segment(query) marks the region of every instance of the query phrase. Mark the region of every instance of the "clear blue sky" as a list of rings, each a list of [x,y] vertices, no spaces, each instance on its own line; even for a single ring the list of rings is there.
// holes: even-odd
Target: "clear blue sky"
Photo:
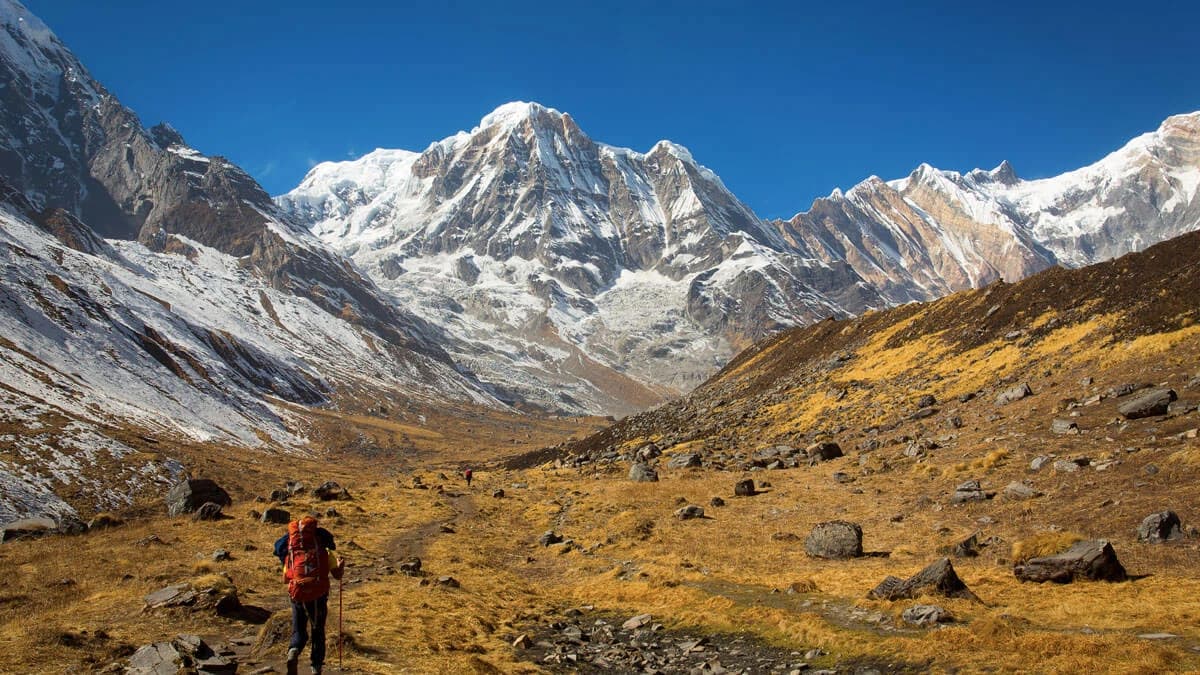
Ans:
[[[950,2],[913,8],[902,2],[604,2],[458,2],[175,0],[25,0],[105,85],[150,124],[167,119],[200,151],[230,157],[277,195],[297,184],[313,162],[358,156],[378,146],[421,150],[431,142],[472,127],[495,106],[511,100],[534,100],[570,113],[593,139],[645,151],[663,137],[686,146],[762,217],[786,217],[809,206],[812,199],[875,174],[901,178],[922,161],[947,169],[989,168],[1008,158],[1024,178],[1050,175],[1090,163],[1174,113],[1200,110],[1200,3],[1097,2],[1056,8],[1054,2]]]

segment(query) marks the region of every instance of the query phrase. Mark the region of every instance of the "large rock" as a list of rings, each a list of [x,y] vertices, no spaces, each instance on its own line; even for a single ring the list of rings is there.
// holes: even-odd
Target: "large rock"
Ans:
[[[703,464],[699,453],[688,453],[682,453],[672,456],[668,463],[668,467],[673,469],[686,468],[698,468]]]
[[[938,624],[952,622],[953,618],[950,612],[939,606],[918,604],[904,610],[901,616],[902,621],[908,624],[921,627],[934,626]]]
[[[0,541],[8,542],[15,539],[39,537],[56,532],[58,528],[57,524],[52,518],[37,517],[14,521],[5,525],[0,533]]]
[[[1036,498],[1044,494],[1037,490],[1030,484],[1024,481],[1014,481],[1004,488],[1003,494],[1007,499],[1016,500],[1022,500]]]
[[[811,463],[831,460],[843,456],[843,452],[838,443],[830,441],[825,441],[812,444],[806,448],[806,453]]]
[[[334,481],[327,481],[314,490],[314,495],[319,499],[323,501],[338,500],[349,500],[351,497],[347,490]]]
[[[681,520],[704,518],[705,514],[704,509],[697,505],[687,505],[682,507],[674,512],[675,517]]]
[[[659,478],[656,470],[647,464],[642,462],[636,462],[630,467],[629,476],[630,480],[636,482],[657,482]]]
[[[266,524],[274,524],[285,525],[291,522],[291,516],[289,512],[283,509],[271,507],[265,510],[259,521]]]
[[[816,525],[805,540],[805,552],[812,557],[831,559],[842,559],[856,557],[863,555],[862,542],[862,531],[859,525],[851,522],[838,520],[821,523]]]
[[[988,492],[983,490],[979,481],[971,480],[958,485],[951,498],[951,504],[961,504],[980,501],[985,501],[994,497],[995,492]]]
[[[1154,388],[1119,406],[1117,411],[1127,419],[1138,419],[1167,414],[1171,402],[1177,400],[1177,394],[1173,389],[1165,388]]]
[[[1117,558],[1115,552],[1109,542],[1102,540],[1079,541],[1066,551],[1055,555],[1030,559],[1024,563],[1014,566],[1014,574],[1021,581],[1069,583],[1075,580],[1112,581],[1123,581],[1127,579],[1126,571]]]
[[[1177,514],[1172,511],[1168,510],[1147,516],[1141,523],[1137,529],[1138,540],[1147,543],[1159,543],[1183,537],[1181,522]]]
[[[146,645],[140,648],[131,656],[126,675],[175,675],[179,673],[213,674],[220,673],[236,673],[237,667],[235,663],[219,655],[197,635],[180,635],[170,642],[160,642]]]
[[[1075,421],[1063,419],[1053,419],[1051,426],[1051,431],[1056,434],[1065,435],[1076,435],[1080,433],[1080,429]]]
[[[737,482],[734,487],[734,492],[735,496],[753,496],[757,494],[754,481],[753,479],[747,478]]]
[[[1027,383],[1021,383],[1006,389],[996,396],[995,402],[997,406],[1002,406],[1017,401],[1032,395],[1033,391]]]
[[[200,521],[213,521],[220,520],[224,517],[222,505],[212,502],[204,502],[192,515],[193,520]]]
[[[229,494],[214,481],[210,479],[187,479],[175,485],[168,493],[166,499],[169,515],[176,516],[195,511],[206,503],[211,502],[224,507],[233,504]]]
[[[924,594],[934,594],[954,598],[978,600],[957,575],[949,558],[942,558],[906,580],[893,576],[889,576],[867,594],[869,598],[887,600],[912,599]]]

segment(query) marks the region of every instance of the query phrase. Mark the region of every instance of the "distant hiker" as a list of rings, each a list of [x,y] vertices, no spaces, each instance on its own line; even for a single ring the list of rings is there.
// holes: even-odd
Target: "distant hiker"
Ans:
[[[309,638],[308,629],[311,625],[311,639],[310,661],[314,675],[321,673],[325,657],[325,628],[330,578],[341,579],[344,571],[345,562],[335,556],[336,564],[331,565],[329,552],[336,548],[333,536],[329,531],[319,527],[316,518],[310,515],[288,524],[288,532],[275,542],[274,551],[283,564],[283,577],[288,586],[292,610],[292,633],[287,654],[287,675],[295,675],[300,654]]]
[[[463,475],[466,481],[468,487],[470,487],[472,479],[473,474],[471,469],[469,467],[463,471]]]

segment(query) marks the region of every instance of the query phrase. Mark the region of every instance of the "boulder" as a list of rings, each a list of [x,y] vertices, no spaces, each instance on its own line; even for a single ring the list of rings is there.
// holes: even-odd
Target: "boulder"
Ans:
[[[192,604],[196,601],[197,595],[190,585],[185,583],[168,586],[151,593],[144,597],[146,609],[187,606]]]
[[[1118,406],[1118,412],[1127,419],[1138,419],[1167,414],[1171,402],[1177,400],[1177,394],[1173,389],[1165,388],[1154,388]]]
[[[1172,511],[1168,510],[1146,516],[1137,529],[1138,540],[1145,543],[1160,543],[1171,540],[1181,538],[1183,534],[1180,520],[1177,514]]]
[[[285,525],[291,522],[292,518],[289,512],[283,509],[277,508],[268,508],[263,513],[259,521],[267,524]]]
[[[831,559],[841,559],[857,557],[863,555],[862,540],[862,530],[858,524],[841,520],[820,523],[816,525],[805,540],[805,552],[812,557]]]
[[[713,496],[710,501],[710,506],[719,508],[720,507],[724,507],[725,503],[724,499],[719,496]]]
[[[747,478],[737,482],[734,487],[734,492],[735,496],[743,497],[746,496],[753,496],[757,494],[755,487],[754,479]]]
[[[232,505],[232,501],[227,492],[211,479],[187,479],[177,484],[170,489],[166,497],[166,501],[169,515],[176,516],[194,512],[206,503],[214,503],[224,507]]]
[[[193,520],[200,521],[213,521],[222,519],[223,515],[223,510],[221,505],[214,502],[207,502],[196,509],[192,516]]]
[[[506,494],[503,488],[498,488],[492,492],[492,497],[496,499],[503,499]]]
[[[997,406],[1003,406],[1022,399],[1032,395],[1033,391],[1027,383],[1021,383],[1006,389],[996,396],[995,402]]]
[[[647,462],[661,456],[662,452],[656,444],[652,443],[647,443],[639,448],[635,453],[634,457],[637,462]]]
[[[129,666],[124,672],[128,675],[172,675],[185,672],[199,674],[236,673],[237,669],[236,663],[218,654],[197,635],[180,635],[170,642],[161,642],[145,645],[137,650],[130,658]]]
[[[928,408],[937,404],[936,398],[930,394],[925,394],[918,399],[915,406],[919,409]]]
[[[1003,493],[1007,499],[1016,500],[1024,500],[1038,497],[1044,494],[1032,487],[1028,482],[1020,481],[1014,481],[1004,488]]]
[[[918,604],[904,610],[901,616],[902,621],[911,625],[921,627],[934,626],[938,624],[952,622],[954,618],[948,611],[939,606]]]
[[[422,561],[419,557],[411,556],[399,565],[399,570],[403,573],[410,576],[416,576],[420,574],[422,566]]]
[[[994,497],[995,492],[988,492],[983,490],[979,481],[975,480],[971,480],[963,483],[957,487],[950,500],[952,504],[961,504],[980,501],[985,501]]]
[[[542,536],[540,536],[538,541],[544,548],[554,544],[561,543],[564,537],[552,531],[546,531]]]
[[[949,558],[942,558],[906,580],[891,576],[887,577],[876,587],[868,593],[868,598],[885,600],[912,599],[924,594],[934,594],[954,598],[978,600],[957,575]]]
[[[1068,583],[1076,580],[1111,581],[1123,581],[1127,579],[1126,571],[1117,558],[1114,550],[1109,542],[1102,540],[1079,541],[1066,551],[1055,555],[1035,558],[1014,566],[1014,575],[1021,581]]]
[[[979,555],[983,546],[979,539],[979,532],[975,532],[965,539],[956,544],[952,547],[951,552],[954,557],[975,557]]]
[[[38,537],[57,532],[58,526],[54,519],[43,517],[36,517],[13,521],[5,525],[0,533],[0,541],[6,542],[16,539]]]
[[[843,456],[843,452],[838,443],[830,441],[825,441],[812,444],[806,448],[806,453],[809,458],[810,463],[831,460]]]
[[[689,452],[687,453],[682,453],[672,456],[668,463],[669,468],[677,469],[684,468],[697,468],[702,466],[702,461],[699,453]]]
[[[622,624],[622,629],[627,630],[636,630],[649,624],[652,620],[652,614],[642,614],[630,618]]]
[[[636,482],[657,482],[659,478],[656,470],[647,464],[642,462],[636,462],[631,465],[629,472],[629,480]]]
[[[327,481],[314,490],[314,494],[318,499],[323,501],[340,500],[349,500],[351,497],[347,490],[334,481]]]
[[[702,507],[695,505],[686,505],[675,511],[674,516],[681,520],[688,520],[692,519],[703,518],[705,514],[704,510]]]
[[[1039,471],[1044,466],[1051,461],[1052,457],[1044,456],[1038,456],[1031,460],[1029,467],[1031,471]]]

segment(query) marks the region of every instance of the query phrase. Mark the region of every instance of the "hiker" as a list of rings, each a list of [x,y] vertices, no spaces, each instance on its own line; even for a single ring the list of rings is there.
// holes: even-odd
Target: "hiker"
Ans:
[[[463,473],[465,479],[468,487],[470,487],[472,479],[473,474],[471,468],[466,468]]]
[[[288,524],[288,532],[275,542],[274,551],[283,564],[283,575],[288,587],[292,610],[292,633],[287,654],[287,675],[296,675],[299,656],[309,638],[308,629],[311,625],[311,638],[310,661],[314,675],[321,675],[325,655],[325,624],[328,610],[327,604],[330,587],[329,576],[341,580],[346,563],[335,556],[336,564],[331,565],[329,552],[336,548],[333,536],[329,531],[319,526],[316,517],[309,515]]]

